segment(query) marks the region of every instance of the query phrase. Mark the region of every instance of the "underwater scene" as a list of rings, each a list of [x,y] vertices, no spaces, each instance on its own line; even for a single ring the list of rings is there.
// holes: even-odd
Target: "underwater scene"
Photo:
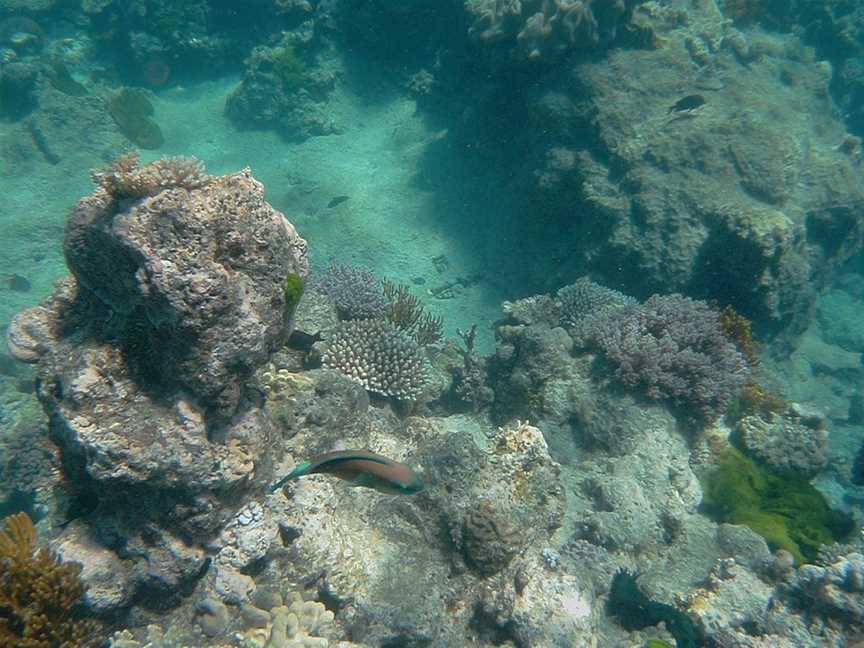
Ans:
[[[864,0],[0,0],[0,619],[1,648],[864,648]]]

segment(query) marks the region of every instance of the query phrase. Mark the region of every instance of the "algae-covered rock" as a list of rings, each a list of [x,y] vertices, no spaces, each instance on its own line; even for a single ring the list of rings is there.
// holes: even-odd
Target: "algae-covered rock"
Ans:
[[[718,521],[744,525],[764,537],[773,549],[786,549],[800,562],[815,561],[821,546],[847,537],[854,528],[853,519],[847,514],[831,510],[821,493],[806,479],[794,474],[777,474],[760,467],[739,451],[730,447],[724,451],[716,468],[704,478],[705,507]]]

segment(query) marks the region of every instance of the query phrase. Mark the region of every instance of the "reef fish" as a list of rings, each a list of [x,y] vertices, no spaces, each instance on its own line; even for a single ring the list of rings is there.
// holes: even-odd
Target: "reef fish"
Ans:
[[[350,197],[346,195],[340,195],[332,198],[327,204],[327,208],[333,208],[347,201]]]
[[[669,112],[680,112],[691,111],[703,106],[706,102],[703,96],[698,94],[691,94],[677,101],[674,105],[670,107]]]
[[[330,474],[349,482],[353,485],[371,488],[386,494],[410,494],[418,492],[424,488],[423,480],[410,468],[406,465],[370,451],[361,449],[356,450],[339,450],[325,453],[309,460],[301,462],[287,475],[279,480],[270,487],[270,492],[275,492],[290,480],[306,475],[319,473]]]

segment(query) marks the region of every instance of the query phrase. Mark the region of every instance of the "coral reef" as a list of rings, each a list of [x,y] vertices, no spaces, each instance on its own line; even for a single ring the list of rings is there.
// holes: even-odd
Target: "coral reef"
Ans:
[[[527,325],[539,323],[543,323],[550,327],[558,326],[562,318],[561,303],[548,295],[535,295],[511,302],[505,301],[502,305],[502,312],[516,325]]]
[[[131,152],[123,155],[114,161],[106,168],[93,171],[90,175],[95,185],[103,189],[115,200],[132,199],[154,196],[164,190],[178,188],[190,191],[204,187],[210,180],[202,161],[189,157],[175,157],[163,158],[142,166],[137,152]]]
[[[777,415],[781,415],[788,410],[789,404],[781,397],[752,379],[743,388],[737,400],[729,410],[728,415],[730,420],[735,421],[745,416],[756,415],[769,419]]]
[[[632,631],[659,624],[662,620],[675,638],[677,648],[696,648],[704,644],[698,632],[697,628],[685,613],[670,605],[649,599],[639,588],[635,576],[624,570],[617,572],[611,583],[607,607],[611,614],[615,616],[624,628]]]
[[[829,565],[821,566],[810,564],[801,566],[796,572],[790,583],[791,589],[804,600],[804,605],[814,612],[821,612],[849,624],[861,624],[864,619],[864,556],[860,553],[852,552],[838,558]]]
[[[653,293],[680,293],[734,307],[753,322],[759,336],[785,331],[800,333],[811,319],[817,294],[861,247],[861,222],[852,215],[864,202],[860,165],[848,151],[846,127],[831,110],[832,70],[793,36],[739,31],[718,11],[716,3],[641,3],[632,14],[648,23],[663,46],[650,49],[613,48],[592,57],[574,57],[574,64],[518,76],[513,61],[516,37],[534,3],[477,1],[469,5],[477,37],[487,29],[490,41],[500,38],[503,51],[484,46],[472,101],[475,112],[448,134],[448,144],[476,151],[476,169],[486,169],[491,156],[513,154],[502,165],[512,191],[501,203],[520,205],[511,210],[477,217],[477,226],[499,232],[483,251],[491,258],[534,258],[535,264],[500,265],[501,281],[527,286],[526,292],[548,291],[573,277],[586,274],[642,300]],[[694,110],[671,110],[680,101],[696,94],[706,103]],[[800,9],[820,14],[813,3],[800,3]],[[802,115],[820,114],[818,126]],[[836,37],[825,37],[821,43],[837,43]]]
[[[759,350],[753,337],[751,321],[739,313],[731,306],[726,306],[722,311],[720,317],[720,326],[724,333],[738,348],[746,359],[751,368],[759,366]]]
[[[640,306],[616,310],[596,322],[588,337],[602,352],[613,368],[616,378],[627,386],[642,389],[650,398],[668,400],[681,407],[692,417],[699,417],[709,422],[721,416],[746,383],[750,374],[750,368],[745,358],[725,336],[721,328],[719,314],[707,304],[678,295],[660,296],[654,295]]]
[[[418,345],[423,346],[433,344],[441,340],[443,330],[443,319],[439,316],[434,316],[427,312],[418,298],[410,292],[409,288],[403,284],[396,284],[386,279],[382,283],[383,294],[389,303],[386,318],[390,321],[399,329],[410,335]]]
[[[273,128],[289,141],[301,141],[313,136],[337,133],[338,129],[330,111],[326,110],[326,100],[334,87],[338,72],[330,66],[309,65],[290,39],[284,39],[282,44],[276,47],[257,46],[245,60],[245,71],[242,81],[226,98],[225,115],[239,128]],[[330,61],[336,61],[335,55],[330,57]]]
[[[530,60],[555,58],[575,50],[607,47],[615,41],[619,29],[623,29],[629,20],[633,9],[641,0],[624,0],[612,3],[595,0],[518,0],[507,2],[496,0],[470,0],[465,4],[469,15],[474,20],[469,32],[483,42],[494,43],[504,42],[522,57]]]
[[[128,164],[115,165],[92,196],[82,199],[68,218],[65,254],[75,278],[62,279],[43,304],[19,314],[7,334],[11,352],[19,359],[37,363],[40,401],[51,419],[50,436],[62,451],[65,476],[76,485],[74,496],[87,502],[81,522],[66,526],[56,541],[58,550],[85,563],[82,578],[92,586],[87,605],[107,614],[126,606],[137,597],[158,596],[162,605],[175,604],[211,563],[200,544],[214,538],[244,503],[241,494],[260,480],[270,479],[272,426],[258,395],[246,392],[245,381],[289,337],[292,313],[286,302],[285,278],[307,274],[306,245],[283,215],[263,201],[263,187],[247,172],[205,179],[199,162],[175,159],[140,167],[129,157]],[[143,199],[128,200],[106,188],[148,193]],[[112,578],[106,579],[105,565],[111,565]],[[122,544],[124,560],[115,553]]]
[[[81,200],[67,219],[64,249],[67,263],[85,293],[91,293],[125,319],[117,324],[125,330],[123,344],[134,369],[136,361],[146,364],[141,373],[156,373],[168,382],[176,381],[205,400],[221,416],[232,416],[240,397],[239,382],[290,334],[284,308],[272,310],[271,304],[284,302],[283,281],[289,273],[306,276],[306,245],[283,216],[263,201],[263,187],[247,171],[209,180],[197,161],[175,158],[139,167],[134,156],[127,156],[94,177],[100,185],[92,195]],[[117,201],[127,192],[151,192],[151,200],[129,205]],[[165,221],[174,224],[170,232],[162,226]],[[256,243],[259,239],[269,241],[264,249]],[[213,325],[220,320],[230,331]],[[171,328],[170,336],[161,330]],[[219,354],[210,353],[218,346]]]
[[[368,391],[406,401],[414,401],[420,397],[428,381],[429,366],[422,349],[410,336],[386,320],[346,320],[337,327],[328,340],[327,349],[322,359],[324,368],[333,368],[363,385]]]
[[[99,627],[94,621],[84,619],[79,612],[85,588],[79,577],[81,566],[74,563],[61,563],[53,553],[44,548],[37,548],[37,532],[30,518],[23,512],[4,519],[4,530],[0,532],[0,606],[3,610],[0,626],[0,645],[10,648],[96,647],[99,643]]]
[[[409,417],[403,424],[373,409],[364,414],[342,409],[327,425],[309,432],[301,431],[292,439],[293,451],[301,457],[312,453],[311,447],[327,447],[333,437],[351,436],[352,442],[413,465],[413,457],[422,460],[426,491],[410,498],[386,499],[368,490],[347,488],[336,481],[314,476],[292,483],[286,491],[267,499],[289,551],[290,565],[272,569],[277,584],[287,569],[301,582],[317,574],[319,592],[347,634],[372,646],[398,641],[406,644],[469,645],[488,628],[500,623],[506,634],[539,644],[587,636],[591,608],[578,582],[563,574],[548,573],[541,550],[561,521],[564,500],[556,465],[550,459],[541,432],[525,423],[497,430],[478,428],[476,433],[466,433],[466,426],[478,426],[464,417],[434,418]],[[519,541],[508,544],[508,563],[499,562],[496,574],[479,573],[467,559],[465,522],[482,501],[493,502],[500,529],[518,529]],[[568,614],[564,600],[578,601],[581,612]],[[522,572],[522,595],[515,596],[515,572]],[[311,372],[316,382],[333,372]],[[483,538],[496,544],[499,534],[486,534]],[[260,587],[268,583],[265,578],[255,577]]]
[[[519,529],[511,522],[507,511],[497,510],[495,505],[489,500],[483,500],[465,516],[463,527],[463,546],[470,564],[481,574],[488,575],[496,573],[505,568],[521,548],[521,535]]]
[[[739,421],[736,428],[742,442],[750,454],[774,470],[795,472],[809,478],[815,476],[827,463],[827,446],[828,434],[823,425],[809,425],[807,420],[795,415],[794,410],[781,414],[768,417],[757,415],[748,416]]]
[[[334,303],[340,318],[344,320],[383,318],[389,310],[389,301],[385,298],[380,278],[371,271],[365,268],[338,263],[334,259],[323,274],[315,280],[314,287],[328,296]]]
[[[593,282],[588,277],[582,277],[575,282],[559,289],[556,294],[562,313],[561,324],[567,328],[570,334],[578,344],[585,344],[598,322],[614,310],[638,303],[635,299],[619,292],[605,287]]]
[[[144,90],[137,88],[123,88],[111,97],[107,104],[108,111],[123,135],[136,145],[144,149],[159,149],[165,141],[160,128],[152,118],[154,109]]]
[[[39,68],[32,64],[21,62],[14,62],[4,65],[0,77],[0,115],[14,119],[21,119],[35,109],[38,103],[37,83],[39,79]]]
[[[334,259],[326,271],[315,283],[316,290],[324,293],[332,300],[341,320],[370,319],[386,319],[397,328],[411,336],[418,345],[423,346],[436,343],[442,338],[443,318],[429,314],[418,298],[412,294],[408,286],[377,277],[374,273],[365,268],[338,263]]]
[[[356,645],[345,642],[329,641],[328,637],[333,633],[332,627],[334,616],[322,603],[314,601],[304,601],[296,591],[281,605],[274,606],[267,610],[245,608],[243,612],[247,618],[256,618],[256,624],[265,623],[263,627],[251,629],[240,636],[240,648],[345,648]]]

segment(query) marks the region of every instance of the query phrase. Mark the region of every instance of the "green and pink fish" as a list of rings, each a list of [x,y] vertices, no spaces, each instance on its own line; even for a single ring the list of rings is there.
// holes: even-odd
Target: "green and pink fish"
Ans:
[[[290,473],[273,484],[269,489],[272,494],[290,480],[309,474],[330,474],[349,482],[354,486],[366,487],[388,494],[412,494],[418,492],[424,488],[423,480],[409,466],[367,450],[342,450],[327,452],[308,461],[300,462]]]

